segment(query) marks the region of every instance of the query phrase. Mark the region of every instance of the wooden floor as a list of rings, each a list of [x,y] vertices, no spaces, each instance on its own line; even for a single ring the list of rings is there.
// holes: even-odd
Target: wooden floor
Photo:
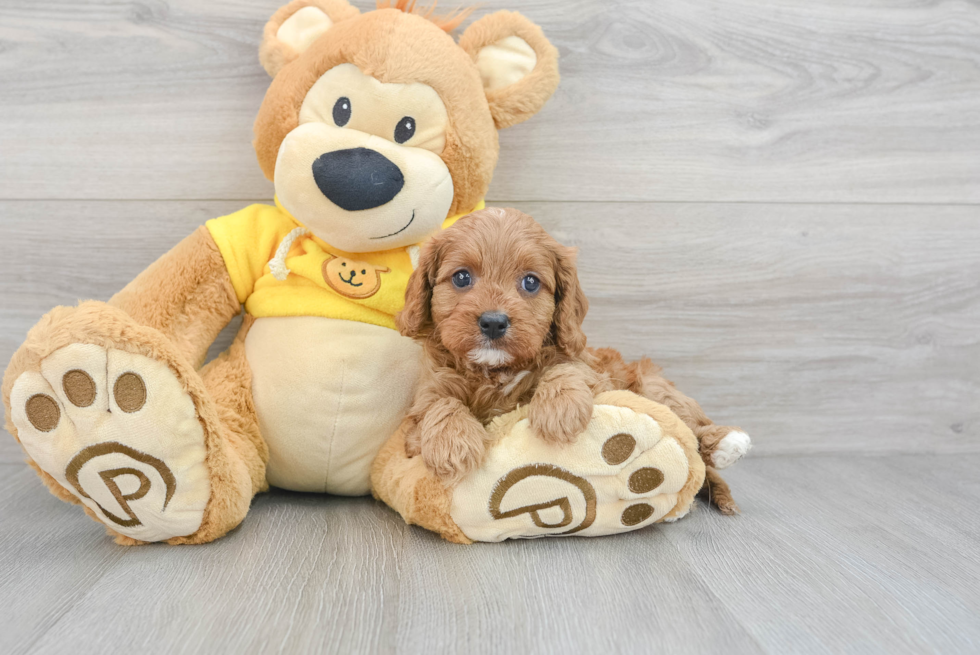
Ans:
[[[405,526],[398,516],[377,501],[275,492],[258,497],[246,522],[228,537],[207,546],[119,548],[106,539],[98,524],[48,494],[27,467],[0,465],[0,584],[3,607],[0,653],[378,652],[421,653],[791,653],[796,652],[975,653],[980,642],[980,481],[976,475],[980,455],[823,456],[750,458],[731,472],[745,513],[732,519],[700,506],[685,520],[618,537],[553,539],[461,546],[449,544],[418,528]]]
[[[205,547],[116,548],[95,523],[45,492],[12,438],[0,439],[0,652],[421,652],[980,653],[980,108],[980,4],[970,0],[518,0],[485,0],[476,14],[515,7],[540,24],[561,52],[562,85],[539,117],[501,133],[501,158],[488,200],[529,211],[563,242],[580,247],[581,278],[593,306],[586,324],[591,343],[652,357],[719,422],[742,425],[757,447],[727,475],[744,514],[728,519],[702,506],[682,521],[621,537],[453,546],[404,524],[375,501],[272,492],[256,499],[246,522],[229,537]],[[55,305],[108,297],[203,221],[273,195],[251,151],[251,124],[269,82],[255,56],[263,23],[283,0],[0,0],[0,363],[8,359],[40,316]]]

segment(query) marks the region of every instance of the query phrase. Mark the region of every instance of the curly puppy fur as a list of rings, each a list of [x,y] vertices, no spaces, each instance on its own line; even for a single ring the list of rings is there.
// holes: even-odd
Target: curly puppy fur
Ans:
[[[648,358],[627,363],[615,349],[588,349],[581,326],[589,306],[575,268],[576,251],[557,243],[533,218],[514,209],[489,208],[469,215],[426,243],[408,286],[404,310],[396,317],[400,332],[421,342],[426,356],[422,375],[406,425],[405,448],[410,458],[418,455],[446,484],[453,484],[482,463],[488,439],[484,426],[494,418],[528,404],[530,426],[542,439],[567,444],[583,431],[591,417],[594,395],[608,390],[628,390],[668,406],[698,437],[702,457],[710,471],[704,486],[711,500],[724,514],[738,511],[727,485],[712,467],[710,457],[721,438],[736,428],[714,425],[695,401],[678,391]],[[480,320],[488,314],[505,315],[508,323],[502,336],[490,339]],[[525,282],[529,275],[539,282],[531,292]]]

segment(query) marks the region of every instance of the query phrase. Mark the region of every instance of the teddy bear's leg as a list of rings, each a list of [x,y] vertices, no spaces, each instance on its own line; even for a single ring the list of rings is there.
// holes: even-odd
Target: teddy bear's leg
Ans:
[[[200,372],[203,381],[218,411],[228,453],[245,464],[252,484],[249,497],[268,490],[269,486],[266,476],[266,467],[269,457],[268,447],[261,434],[252,394],[252,373],[246,357],[245,339],[254,321],[253,317],[245,315],[241,328],[230,348],[204,367]]]
[[[203,371],[207,381],[194,369],[209,343],[238,307],[222,263],[207,233],[197,232],[146,271],[110,304],[88,301],[74,308],[58,307],[33,328],[7,368],[3,388],[8,430],[19,440],[47,486],[60,498],[83,505],[89,515],[105,524],[121,544],[148,542],[197,543],[213,540],[237,525],[246,513],[253,493],[261,488],[261,452],[249,430],[249,412],[228,399],[235,384],[225,376],[242,375],[245,381],[237,386],[247,389],[248,380],[234,354],[244,352],[239,340],[226,356]]]
[[[631,531],[661,521],[672,521],[687,514],[706,474],[693,433],[666,407],[626,391],[610,391],[597,396],[592,421],[572,445],[556,445],[543,441],[529,429],[525,407],[495,420],[487,429],[493,438],[483,465],[452,489],[444,487],[418,457],[407,458],[400,430],[386,443],[375,462],[371,477],[375,495],[401,514],[406,521],[434,531],[453,542],[500,541],[507,538],[574,535],[595,536]]]

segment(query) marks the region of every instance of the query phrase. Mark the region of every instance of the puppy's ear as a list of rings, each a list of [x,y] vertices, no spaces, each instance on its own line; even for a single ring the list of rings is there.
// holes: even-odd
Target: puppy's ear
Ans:
[[[561,246],[556,251],[556,265],[555,270],[556,280],[555,299],[556,303],[552,326],[554,343],[561,350],[572,357],[582,353],[586,345],[586,337],[581,327],[588,310],[588,301],[580,285],[575,264],[577,253],[576,249]]]
[[[396,316],[396,325],[403,336],[412,337],[427,336],[434,327],[431,312],[432,292],[439,266],[439,257],[441,250],[441,235],[437,235],[422,246],[418,265],[410,277],[406,292],[404,308]]]
[[[298,57],[337,22],[357,16],[360,12],[346,0],[293,0],[276,12],[265,26],[259,53],[260,62],[272,78],[286,65]]]

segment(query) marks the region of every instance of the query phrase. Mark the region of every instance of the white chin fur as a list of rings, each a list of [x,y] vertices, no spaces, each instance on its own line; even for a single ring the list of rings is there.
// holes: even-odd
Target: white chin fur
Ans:
[[[472,363],[493,367],[502,366],[509,363],[514,358],[509,353],[493,348],[481,347],[470,351],[468,356]]]

